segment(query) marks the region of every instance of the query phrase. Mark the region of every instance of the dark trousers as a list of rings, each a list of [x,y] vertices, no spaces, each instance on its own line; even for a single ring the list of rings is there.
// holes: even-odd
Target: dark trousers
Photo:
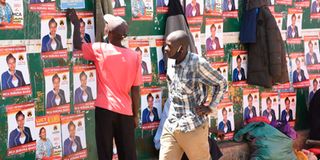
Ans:
[[[119,160],[136,160],[137,158],[136,153],[134,133],[134,120],[133,116],[128,116],[116,113],[102,108],[96,107],[95,112],[96,134],[96,140],[98,155],[99,160],[112,160],[113,152],[113,137],[115,138],[115,142],[117,147],[117,151]]]

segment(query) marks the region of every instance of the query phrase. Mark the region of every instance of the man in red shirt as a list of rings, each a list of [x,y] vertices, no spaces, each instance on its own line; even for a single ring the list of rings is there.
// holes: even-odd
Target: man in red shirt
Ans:
[[[140,101],[140,94],[139,87],[142,83],[141,64],[140,55],[133,51],[124,47],[120,42],[125,38],[128,31],[128,25],[122,18],[111,15],[104,15],[105,25],[105,33],[108,37],[110,43],[102,43],[98,42],[94,43],[82,43],[79,28],[80,30],[80,22],[74,10],[68,9],[67,15],[74,26],[73,43],[75,49],[82,50],[85,59],[93,61],[96,67],[97,73],[97,98],[95,104],[96,136],[96,140],[99,160],[111,160],[113,153],[113,138],[114,136],[117,148],[118,156],[120,160],[137,160],[136,156],[134,134],[134,130],[138,123],[138,108]]]

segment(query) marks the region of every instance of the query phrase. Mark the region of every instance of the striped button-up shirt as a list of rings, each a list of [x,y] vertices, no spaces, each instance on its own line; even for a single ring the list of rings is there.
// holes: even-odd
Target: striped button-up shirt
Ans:
[[[165,125],[172,133],[175,131],[188,132],[193,130],[205,123],[209,120],[206,115],[200,117],[196,112],[196,108],[201,105],[205,103],[208,95],[207,90],[208,87],[212,87],[213,92],[212,95],[212,100],[209,107],[216,107],[222,98],[227,86],[226,81],[217,71],[213,69],[207,61],[203,58],[197,55],[192,53],[188,53],[184,60],[180,64],[169,66],[168,67],[171,71],[168,70],[167,77],[169,92],[169,97],[172,101],[167,121],[166,121]]]

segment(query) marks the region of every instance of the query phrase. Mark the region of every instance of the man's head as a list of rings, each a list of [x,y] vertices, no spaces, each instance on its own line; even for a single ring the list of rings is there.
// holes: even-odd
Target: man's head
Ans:
[[[267,108],[270,109],[271,109],[272,105],[272,101],[270,97],[269,96],[266,100]]]
[[[253,97],[250,93],[247,98],[248,100],[248,104],[251,108],[253,100]]]
[[[0,1],[1,4],[5,4],[6,2],[6,0],[0,0]]]
[[[148,107],[151,108],[153,107],[154,99],[154,98],[150,92],[147,96]]]
[[[296,23],[296,15],[294,13],[291,18],[292,23],[293,27]]]
[[[189,46],[189,38],[185,31],[181,30],[177,30],[179,31],[175,31],[169,34],[166,39],[165,53],[168,57],[169,58],[176,59],[182,54],[188,53],[187,52],[187,50]]]
[[[72,120],[71,123],[70,121],[68,125],[68,129],[70,136],[71,137],[75,137],[76,127],[76,126],[73,122]]]
[[[20,112],[17,112],[15,117],[16,119],[17,125],[18,123],[18,128],[23,128],[24,127],[25,119],[25,115],[21,112],[23,111],[18,111]]]
[[[213,38],[215,38],[216,34],[216,27],[213,23],[210,28],[211,36]]]
[[[242,60],[239,54],[236,58],[237,66],[239,68],[241,68],[241,64]]]
[[[127,36],[128,30],[128,25],[126,21],[120,17],[109,14],[107,14],[104,16],[105,24],[105,30],[104,28],[105,35],[108,35],[108,38],[111,44],[119,46],[118,45],[122,43],[120,42]]]
[[[87,85],[87,74],[83,71],[82,71],[79,76],[81,84],[81,87],[86,87]]]
[[[287,96],[285,99],[285,105],[286,109],[290,109],[290,100]]]
[[[295,60],[297,69],[300,69],[301,65],[300,64],[300,59],[299,58],[295,58],[297,59]]]
[[[80,18],[80,32],[83,36],[85,33],[85,26],[86,24],[82,18]]]
[[[309,49],[309,53],[312,54],[313,52],[313,45],[312,41],[309,41],[308,44]]]
[[[53,86],[55,90],[59,90],[60,86],[60,78],[58,74],[55,74],[52,78],[52,80]]]
[[[53,17],[52,20],[51,18],[48,24],[49,24],[50,35],[55,36],[56,35],[57,27],[57,23]]]
[[[223,121],[227,121],[227,111],[224,107],[222,110]]]
[[[11,54],[10,54],[6,57],[6,61],[10,71],[15,71],[16,65],[16,58]]]
[[[317,90],[318,86],[318,82],[317,79],[314,79],[313,82],[313,90]]]

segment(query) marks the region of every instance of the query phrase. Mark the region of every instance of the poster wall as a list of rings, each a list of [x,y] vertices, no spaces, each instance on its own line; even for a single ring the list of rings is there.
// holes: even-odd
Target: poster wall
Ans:
[[[158,13],[162,13],[163,14],[168,12],[168,8],[169,0],[156,0],[156,12]]]
[[[36,132],[38,136],[36,138],[36,159],[61,159],[62,157],[61,133],[60,119],[60,115],[49,115],[45,116],[40,116],[36,117]]]
[[[205,35],[206,39],[206,52],[207,57],[218,56],[218,55],[222,56],[224,55],[223,42],[223,19],[217,19],[211,18],[213,19],[206,19]]]
[[[56,10],[56,4],[55,0],[30,0],[29,8],[31,11],[46,12],[55,12]]]
[[[268,118],[271,122],[279,119],[279,109],[278,105],[279,105],[278,97],[278,93],[276,92],[262,92],[261,95],[261,106],[262,116],[264,116]]]
[[[196,54],[200,55],[201,56],[202,56],[202,52],[201,41],[201,25],[196,25],[198,26],[194,26],[190,27],[190,31],[193,37],[195,44],[196,50]]]
[[[70,111],[70,87],[69,89],[70,82],[69,73],[69,69],[68,67],[64,67],[60,67],[44,68],[45,84],[45,104],[46,114],[50,114],[69,113]]]
[[[0,12],[0,30],[4,30],[15,29],[15,30],[23,28],[24,20],[23,0],[4,0],[4,4],[5,3],[3,11]],[[1,3],[3,3],[2,1]]]
[[[132,20],[135,21],[152,21],[153,19],[153,0],[131,0],[132,14]]]
[[[141,115],[142,129],[147,130],[157,129],[160,122],[161,115],[162,111],[162,92],[161,88],[142,88],[141,91]]]
[[[238,0],[222,0],[222,7],[223,15],[224,17],[233,18],[237,18],[238,16],[238,8],[239,8],[238,4]]]
[[[260,116],[260,110],[259,89],[257,88],[244,88],[243,91],[243,119],[246,121],[252,118]]]
[[[211,62],[211,67],[215,69],[222,75],[225,80],[228,80],[228,63],[226,62],[213,62],[212,64]],[[228,87],[229,89],[228,85],[226,91],[228,91]]]
[[[319,0],[312,0],[310,4],[310,18],[313,19],[320,19],[320,9],[319,4],[320,4]]]
[[[49,12],[42,12],[41,15],[41,51],[42,57],[43,59],[60,58],[68,58],[67,49],[67,39],[66,41],[67,35],[67,27],[65,13]]]
[[[4,97],[22,96],[25,95],[31,95],[32,93],[32,89],[30,83],[30,79],[28,63],[26,51],[26,47],[24,46],[9,46],[7,47],[0,47],[0,64],[3,64],[0,68],[1,80],[0,78],[2,95]]]
[[[8,156],[15,155],[19,154],[36,150],[36,144],[35,139],[36,135],[35,130],[35,110],[33,101],[28,103],[19,104],[15,104],[6,106],[7,119],[8,125],[7,150],[7,154]]]
[[[73,114],[75,115],[71,115],[61,116],[62,139],[63,149],[63,159],[71,160],[74,159],[83,159],[87,157],[87,149],[85,129],[86,129],[85,124],[85,115],[83,114]]]
[[[222,14],[222,1],[224,0],[205,0],[204,15],[209,16],[221,16]]]
[[[95,67],[94,65],[75,65],[73,69],[73,81],[74,89],[73,94],[74,92],[74,109],[76,112],[79,111],[90,110],[95,108],[94,104],[97,96],[97,77]]]

